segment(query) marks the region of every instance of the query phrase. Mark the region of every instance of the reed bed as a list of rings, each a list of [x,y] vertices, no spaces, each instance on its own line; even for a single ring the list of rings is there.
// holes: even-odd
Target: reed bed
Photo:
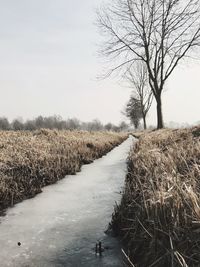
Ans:
[[[0,213],[6,208],[24,199],[32,197],[41,192],[43,186],[54,183],[68,174],[74,174],[79,171],[82,165],[90,162],[104,155],[127,138],[127,134],[120,133],[102,132],[70,131],[60,131],[43,129],[32,132],[26,131],[19,131],[15,132],[11,131],[0,131]]]
[[[180,266],[184,267],[189,266],[200,266],[200,127],[196,127],[191,129],[175,130],[161,130],[142,135],[132,150],[128,159],[128,172],[120,206],[117,206],[113,217],[112,226],[115,232],[121,235],[125,245],[125,250],[131,262],[130,266],[141,267],[173,267]]]

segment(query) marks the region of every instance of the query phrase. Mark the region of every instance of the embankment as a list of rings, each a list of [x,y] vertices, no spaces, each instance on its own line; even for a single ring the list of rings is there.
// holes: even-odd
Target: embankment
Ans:
[[[95,132],[73,131],[39,130],[34,132],[22,131],[12,132],[14,131],[1,131],[0,134],[0,211],[25,199],[32,197],[41,192],[43,186],[54,183],[68,174],[74,174],[79,171],[83,164],[89,163],[105,154],[121,143],[127,138],[127,134],[122,134],[107,132]]]
[[[112,224],[113,228],[123,239],[125,246],[125,250],[134,266],[138,267],[151,266],[161,267],[166,266],[199,266],[200,262],[200,155],[200,127],[180,130],[161,130],[142,135],[136,143],[130,154],[128,161],[128,173],[126,178],[125,187],[120,206],[116,208]]]

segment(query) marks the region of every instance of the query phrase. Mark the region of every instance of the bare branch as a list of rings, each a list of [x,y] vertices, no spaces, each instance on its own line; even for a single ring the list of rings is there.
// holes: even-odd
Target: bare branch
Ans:
[[[114,70],[120,68],[125,72],[131,62],[143,61],[147,68],[149,83],[152,93],[155,97],[160,110],[157,114],[161,112],[161,95],[166,81],[171,75],[178,64],[186,57],[192,54],[194,49],[200,47],[200,0],[112,0],[110,6],[99,13],[99,27],[103,30],[103,34],[109,38],[104,44],[104,55],[108,57],[112,60],[114,57],[120,61],[117,68],[111,68]],[[159,125],[163,125],[161,113],[160,121]]]

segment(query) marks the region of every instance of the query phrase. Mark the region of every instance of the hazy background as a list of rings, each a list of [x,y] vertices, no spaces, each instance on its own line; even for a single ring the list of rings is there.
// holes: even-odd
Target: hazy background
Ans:
[[[41,115],[48,116],[56,114],[61,115],[64,119],[70,117],[76,117],[83,121],[89,121],[97,117],[104,123],[109,121],[117,123],[124,119],[120,112],[128,100],[131,90],[121,86],[117,80],[111,79],[97,82],[96,78],[106,66],[102,64],[103,60],[97,57],[97,44],[102,40],[95,25],[95,8],[102,4],[101,0],[18,0],[0,0],[0,88],[1,92],[0,105],[0,117],[5,116],[11,120],[16,117],[31,118]],[[166,122],[175,121],[179,123],[187,122],[192,123],[199,121],[200,107],[199,103],[200,97],[200,61],[191,64],[187,63],[181,66],[172,76],[163,98],[164,106],[164,118]],[[147,120],[151,124],[155,124],[154,105]]]

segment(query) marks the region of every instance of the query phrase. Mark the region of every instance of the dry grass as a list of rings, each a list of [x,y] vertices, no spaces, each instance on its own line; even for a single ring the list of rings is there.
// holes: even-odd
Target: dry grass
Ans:
[[[113,216],[113,226],[114,230],[121,234],[125,241],[128,255],[135,266],[140,267],[164,266],[168,267],[183,266],[200,266],[200,127],[181,130],[162,130],[142,135],[132,151],[128,160],[128,172],[121,205],[116,208],[116,212]]]
[[[127,136],[126,134],[121,134],[105,132],[99,132],[67,131],[40,130],[33,132],[11,132],[0,131],[0,211],[7,207],[12,205],[26,198],[29,198],[40,192],[42,187],[55,182],[62,178],[67,174],[74,174],[80,170],[82,164],[89,163],[105,154],[115,146],[121,143]]]
[[[133,137],[136,137],[134,138],[138,139],[142,136],[151,132],[151,130],[141,130],[143,131],[139,131],[133,132],[131,133]]]

